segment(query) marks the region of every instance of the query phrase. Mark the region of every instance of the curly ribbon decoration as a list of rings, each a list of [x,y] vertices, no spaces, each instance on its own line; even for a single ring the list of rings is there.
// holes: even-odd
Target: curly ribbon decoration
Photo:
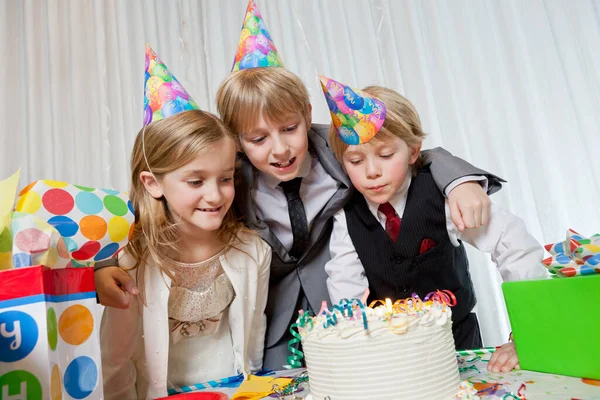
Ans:
[[[333,313],[331,313],[328,309],[327,312],[322,313],[326,316],[326,320],[327,321],[323,322],[323,327],[326,328],[330,327],[331,326],[335,326],[337,323],[337,316]]]
[[[525,392],[526,390],[526,386],[524,382],[523,384],[521,384],[518,390],[516,396],[514,393],[510,393],[506,394],[503,398],[503,400],[509,399],[520,400],[526,400],[526,396]]]
[[[293,337],[288,343],[288,350],[290,351],[291,355],[287,357],[287,361],[289,365],[285,368],[299,368],[302,366],[300,361],[304,358],[304,353],[293,346],[301,342],[301,337],[298,331],[298,328],[304,328],[308,324],[312,330],[313,326],[313,321],[308,314],[300,310],[299,315],[298,322],[291,325],[289,330]]]
[[[365,307],[363,303],[360,299],[353,299],[353,304],[359,307],[361,312],[363,322],[363,326],[365,331],[368,331],[368,322]]]
[[[293,337],[293,339],[289,340],[288,345],[288,349],[292,355],[287,356],[287,361],[289,365],[289,368],[301,368],[301,361],[304,356],[303,352],[293,346],[301,342],[301,337],[297,331],[297,328],[302,326],[298,322],[291,325],[289,330]]]
[[[456,305],[457,300],[453,293],[449,290],[437,290],[434,292],[429,292],[425,297],[425,301],[430,301],[428,300],[436,301],[443,304],[451,307]]]
[[[460,373],[470,370],[474,370],[478,373],[481,371],[475,366],[477,365],[470,365],[472,366],[464,367],[460,367],[458,368]]]

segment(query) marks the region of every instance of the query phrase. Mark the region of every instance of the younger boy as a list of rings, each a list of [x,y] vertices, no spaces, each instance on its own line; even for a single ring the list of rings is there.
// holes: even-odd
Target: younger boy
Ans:
[[[368,287],[370,292],[369,300],[390,298],[395,299],[407,298],[416,292],[422,299],[427,293],[440,289],[448,289],[456,295],[457,303],[453,310],[453,333],[457,349],[469,349],[482,347],[476,316],[472,311],[476,303],[466,255],[462,240],[491,255],[504,280],[521,280],[546,275],[541,263],[543,249],[527,231],[521,219],[492,204],[489,225],[460,232],[451,219],[448,202],[437,188],[429,166],[423,164],[420,150],[424,135],[418,115],[411,102],[392,90],[375,86],[355,91],[337,82],[322,78],[323,87],[335,124],[330,127],[329,134],[330,143],[335,156],[342,164],[356,190],[348,203],[335,215],[330,247],[332,258],[326,265],[328,291],[333,303],[343,298],[360,298]],[[357,101],[372,102],[381,118],[360,114],[346,106],[348,98],[332,95],[327,88],[342,85],[345,93],[352,92]],[[502,354],[501,366],[492,362],[492,367],[512,369],[517,363],[513,345],[505,347],[492,361],[497,360]],[[360,126],[351,126],[353,119],[362,125],[368,120],[378,131],[371,129],[372,137],[353,145],[359,139],[348,139],[348,131],[365,132]]]

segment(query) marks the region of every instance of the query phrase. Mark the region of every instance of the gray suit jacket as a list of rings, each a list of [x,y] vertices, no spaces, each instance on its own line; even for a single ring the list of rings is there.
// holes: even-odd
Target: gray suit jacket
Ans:
[[[257,232],[272,248],[271,277],[266,312],[268,323],[265,344],[266,348],[272,347],[284,337],[297,310],[297,306],[302,289],[312,310],[319,310],[321,302],[329,299],[326,283],[327,276],[323,266],[330,260],[329,241],[333,225],[333,215],[344,206],[351,196],[353,189],[349,179],[329,148],[328,139],[328,125],[314,124],[308,132],[309,144],[310,149],[315,152],[318,159],[325,170],[333,179],[340,183],[340,187],[314,220],[310,234],[309,244],[300,258],[296,261],[291,259],[285,248],[265,223],[257,218],[256,209],[251,196],[251,190],[258,172],[246,158],[242,158],[241,177],[236,193],[237,209],[249,227]],[[430,167],[437,185],[442,190],[454,180],[467,175],[484,175],[488,178],[489,192],[494,192],[500,189],[503,180],[475,167],[440,148],[422,152],[425,163],[433,162]]]

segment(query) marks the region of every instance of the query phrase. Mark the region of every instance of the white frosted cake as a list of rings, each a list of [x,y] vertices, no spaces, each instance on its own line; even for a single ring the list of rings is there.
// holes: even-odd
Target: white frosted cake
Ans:
[[[452,331],[451,312],[445,293],[438,292],[426,297],[426,302],[414,297],[393,303],[388,299],[366,308],[359,300],[343,301],[329,310],[323,308],[316,317],[301,314],[296,324],[301,339],[309,377],[310,391],[313,399],[347,400],[384,399],[428,399],[477,398],[472,391],[461,385]]]

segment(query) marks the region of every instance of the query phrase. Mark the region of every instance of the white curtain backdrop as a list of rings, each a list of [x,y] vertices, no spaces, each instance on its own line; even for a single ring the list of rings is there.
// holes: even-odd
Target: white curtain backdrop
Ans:
[[[600,174],[598,125],[600,118],[600,33],[599,2],[591,0],[258,0],[257,2],[286,67],[303,78],[312,96],[315,122],[329,123],[329,115],[317,78],[317,72],[357,87],[378,83],[399,91],[415,103],[429,136],[424,147],[442,146],[480,167],[496,173],[510,181],[492,200],[523,218],[533,235],[542,243],[561,240],[569,226],[585,235],[600,231]],[[141,126],[143,106],[144,44],[148,41],[202,108],[216,113],[214,98],[218,85],[231,69],[247,0],[0,0],[0,117],[0,178],[22,166],[21,187],[34,180],[48,178],[91,186],[127,190],[129,183],[129,157],[134,137]],[[509,329],[497,275],[487,256],[470,251],[471,266],[479,301],[479,314],[486,346],[505,342]]]

